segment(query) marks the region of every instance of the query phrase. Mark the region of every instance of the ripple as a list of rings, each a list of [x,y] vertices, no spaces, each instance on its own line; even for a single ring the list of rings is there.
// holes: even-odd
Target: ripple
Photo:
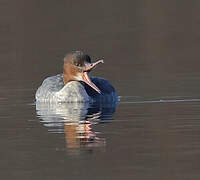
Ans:
[[[136,96],[119,96],[119,104],[145,104],[162,103],[173,103],[190,102],[200,102],[200,98],[187,98],[187,99],[184,97],[180,97],[176,99],[168,97],[169,98],[163,99],[164,98],[160,99],[159,98],[149,99],[145,100],[144,98]]]
[[[65,134],[66,148],[69,149],[75,149],[88,148],[105,146],[106,139],[102,137],[97,136],[101,133],[94,130],[94,126],[103,123],[110,122],[115,111],[116,105],[110,104],[101,105],[85,103],[59,103],[55,104],[45,103],[41,103],[37,102],[36,105],[36,112],[38,117],[43,125],[47,128],[48,133],[57,134]]]

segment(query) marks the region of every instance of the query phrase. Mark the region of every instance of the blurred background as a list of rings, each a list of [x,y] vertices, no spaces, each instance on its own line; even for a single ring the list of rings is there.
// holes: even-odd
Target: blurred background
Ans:
[[[82,179],[139,179],[158,180],[162,179],[181,180],[188,179],[199,180],[200,144],[200,115],[199,111],[200,107],[200,69],[200,1],[196,0],[104,0],[94,1],[56,0],[0,0],[0,124],[0,140],[1,144],[0,155],[0,177],[5,180],[10,179],[30,180],[35,179],[41,180]],[[72,50],[82,50],[86,52],[95,60],[104,58],[105,63],[97,67],[92,74],[109,80],[116,89],[122,100],[118,105],[117,109],[103,110],[108,114],[103,114],[102,110],[85,107],[77,108],[89,122],[67,126],[63,124],[63,118],[70,117],[72,110],[65,107],[49,109],[45,107],[36,107],[34,103],[35,91],[46,77],[62,73],[63,57]],[[81,144],[91,140],[91,136],[95,143],[87,143],[87,148],[82,149]],[[77,152],[74,156],[69,147],[76,147]],[[80,136],[78,142],[76,136],[85,132],[85,136]],[[159,101],[164,99],[170,101]]]
[[[96,68],[92,75],[101,76],[110,80],[114,85],[120,95],[158,96],[173,95],[191,95],[191,93],[197,95],[200,89],[199,83],[200,31],[200,2],[193,0],[189,2],[186,0],[179,0],[169,1],[155,0],[149,1],[145,0],[125,1],[77,1],[63,0],[55,1],[51,0],[47,1],[35,0],[26,1],[22,0],[14,1],[1,0],[0,3],[0,54],[1,86],[7,86],[30,87],[36,89],[46,76],[57,74],[62,72],[63,58],[66,53],[75,50],[84,50],[95,60],[99,58],[105,58],[105,64]]]

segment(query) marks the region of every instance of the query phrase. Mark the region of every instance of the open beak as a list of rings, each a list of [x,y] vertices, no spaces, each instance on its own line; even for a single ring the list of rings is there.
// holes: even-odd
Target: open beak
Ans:
[[[92,82],[88,74],[88,72],[92,70],[94,67],[100,63],[103,63],[103,60],[101,60],[97,61],[97,62],[86,65],[83,71],[82,76],[82,80],[91,87],[95,90],[100,94],[101,94],[101,92],[99,88]]]

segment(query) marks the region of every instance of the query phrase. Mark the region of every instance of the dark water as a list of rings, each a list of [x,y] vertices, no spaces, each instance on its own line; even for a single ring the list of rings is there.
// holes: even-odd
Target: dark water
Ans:
[[[200,73],[200,2],[193,0],[189,1],[185,0],[163,1],[159,0],[113,1],[81,1],[77,2],[68,0],[51,1],[33,0],[28,1],[22,0],[0,0],[0,91],[0,139],[1,144],[0,153],[0,178],[5,180],[14,179],[26,180],[39,179],[61,180],[66,179],[121,179],[158,180],[162,179],[181,180],[187,179],[198,180],[200,176]],[[105,58],[105,63],[94,70],[93,75],[103,77],[110,80],[120,95],[120,101],[116,109],[112,107],[102,108],[83,106],[53,107],[41,106],[36,107],[34,103],[34,95],[37,88],[45,77],[62,72],[62,59],[67,52],[77,49],[86,50],[94,59]]]

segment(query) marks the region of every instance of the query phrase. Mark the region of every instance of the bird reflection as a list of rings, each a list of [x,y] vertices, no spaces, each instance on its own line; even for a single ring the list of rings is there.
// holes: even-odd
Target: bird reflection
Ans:
[[[102,147],[105,146],[106,141],[104,138],[98,137],[99,132],[96,132],[92,129],[93,125],[107,122],[111,119],[114,112],[115,112],[116,104],[112,104],[98,105],[86,103],[59,103],[55,104],[49,103],[40,103],[36,102],[36,110],[37,114],[44,126],[48,128],[48,133],[65,133],[66,148],[71,151],[74,150],[86,148]]]

